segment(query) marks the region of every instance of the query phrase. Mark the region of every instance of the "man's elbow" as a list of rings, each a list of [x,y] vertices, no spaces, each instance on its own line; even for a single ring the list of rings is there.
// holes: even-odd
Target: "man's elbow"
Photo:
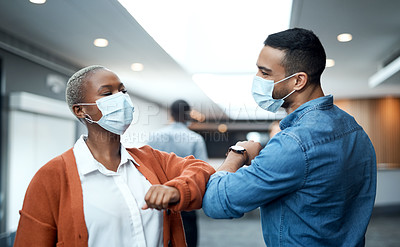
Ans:
[[[208,217],[216,219],[230,219],[235,218],[227,213],[222,206],[219,200],[216,195],[212,195],[211,191],[206,191],[206,192],[203,199],[202,208],[204,212]]]
[[[232,218],[227,215],[226,215],[224,211],[221,207],[215,206],[215,204],[213,203],[208,203],[208,200],[203,199],[203,201],[202,208],[204,212],[208,217],[216,219],[227,219]]]
[[[205,214],[209,217],[216,219],[226,219],[239,218],[243,216],[243,214],[239,212],[235,212],[237,211],[229,205],[229,201],[225,194],[224,186],[221,185],[222,180],[221,176],[215,176],[217,175],[221,175],[217,172],[212,176],[208,182],[207,186],[206,191],[203,198],[202,207]]]

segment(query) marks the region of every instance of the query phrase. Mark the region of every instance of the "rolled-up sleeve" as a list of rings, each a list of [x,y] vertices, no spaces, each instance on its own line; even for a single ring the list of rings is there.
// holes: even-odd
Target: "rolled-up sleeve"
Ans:
[[[252,162],[251,166],[241,168],[234,173],[224,172],[218,172],[212,175],[207,184],[207,189],[204,197],[202,206],[206,215],[213,218],[239,218],[245,213],[268,203],[279,197],[299,189],[303,186],[307,173],[307,157],[304,149],[300,143],[294,137],[284,134],[279,134],[268,143],[268,144]]]

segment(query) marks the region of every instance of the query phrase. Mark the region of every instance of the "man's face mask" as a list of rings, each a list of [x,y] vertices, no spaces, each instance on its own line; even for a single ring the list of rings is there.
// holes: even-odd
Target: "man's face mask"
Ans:
[[[274,113],[281,107],[284,102],[284,98],[285,99],[291,95],[292,93],[296,91],[297,90],[294,90],[287,95],[281,99],[273,99],[272,95],[274,87],[274,85],[284,81],[298,74],[296,73],[294,74],[289,76],[275,83],[274,82],[273,80],[267,80],[258,76],[255,76],[253,80],[252,90],[252,94],[254,99],[259,106],[263,109]]]

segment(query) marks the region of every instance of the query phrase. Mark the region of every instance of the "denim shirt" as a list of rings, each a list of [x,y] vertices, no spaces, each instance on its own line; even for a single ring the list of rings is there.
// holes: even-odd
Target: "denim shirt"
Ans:
[[[280,124],[282,131],[275,135],[252,162],[250,166],[240,168],[236,173],[217,172],[209,180],[203,202],[203,209],[206,215],[215,218],[237,218],[254,209],[260,207],[262,225],[264,240],[267,246],[364,246],[364,238],[374,204],[376,189],[376,158],[373,146],[368,136],[352,117],[333,104],[333,97],[329,95],[307,102],[283,119]]]

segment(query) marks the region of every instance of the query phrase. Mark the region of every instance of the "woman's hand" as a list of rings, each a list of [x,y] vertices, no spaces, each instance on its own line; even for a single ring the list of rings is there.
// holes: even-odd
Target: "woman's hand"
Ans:
[[[157,209],[158,210],[167,209],[168,205],[170,204],[179,202],[180,198],[180,194],[177,188],[161,185],[153,185],[146,194],[144,199],[145,199],[146,204],[141,208],[144,210],[151,208]]]

